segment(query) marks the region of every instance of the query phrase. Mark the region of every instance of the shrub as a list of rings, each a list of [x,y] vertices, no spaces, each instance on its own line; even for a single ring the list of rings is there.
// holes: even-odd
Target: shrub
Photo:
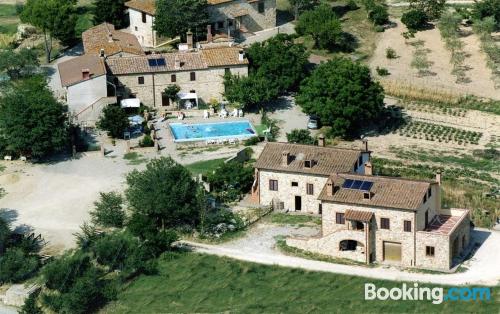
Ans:
[[[386,76],[390,75],[390,72],[385,68],[381,68],[377,66],[376,69],[376,70],[378,74],[378,75],[382,76]]]
[[[401,22],[406,25],[406,26],[410,31],[415,32],[423,29],[427,26],[428,22],[428,18],[425,12],[415,9],[411,10],[404,13],[401,19]]]
[[[310,131],[306,129],[295,129],[290,132],[286,134],[288,143],[308,144],[310,145],[315,143],[315,140],[311,135]]]
[[[223,164],[212,173],[207,175],[207,180],[211,185],[212,190],[218,199],[224,202],[229,202],[239,200],[242,194],[247,193],[251,188],[253,181],[253,174],[254,172],[252,167],[246,166],[238,162],[229,162]]]
[[[357,1],[352,0],[349,0],[348,4],[347,2],[347,8],[352,11],[355,10],[359,9],[359,7],[356,2]]]
[[[13,283],[20,282],[30,277],[38,270],[39,266],[39,262],[38,257],[29,255],[23,250],[19,248],[11,248],[6,251],[0,258],[0,283],[7,283],[11,282]]]
[[[85,251],[92,246],[95,242],[96,241],[104,235],[102,233],[97,231],[97,228],[93,225],[89,224],[85,222],[81,227],[81,232],[77,233],[75,233],[76,240],[78,247]]]
[[[477,18],[482,20],[488,17],[493,17],[495,21],[497,31],[500,27],[500,0],[484,0],[475,2],[473,10],[473,15]]]
[[[380,25],[376,25],[374,28],[375,32],[384,32],[385,30],[384,26]]]
[[[126,216],[125,212],[123,208],[123,204],[124,200],[122,196],[116,192],[111,192],[107,193],[101,192],[100,195],[100,199],[94,203],[95,209],[89,213],[92,218],[92,222],[103,227],[115,227],[119,228],[123,227]]]
[[[244,141],[244,146],[252,146],[258,144],[261,140],[259,136],[256,136],[249,138]]]
[[[109,105],[104,108],[102,115],[97,123],[97,127],[104,130],[109,133],[107,134],[113,138],[123,138],[123,134],[129,125],[129,121],[127,116],[124,110],[120,106],[116,105]]]
[[[245,225],[242,219],[236,214],[226,209],[215,209],[217,210],[208,213],[201,227],[202,227],[201,231],[202,235],[207,237],[214,238],[219,238],[223,235],[229,232],[234,232],[243,229]]]
[[[388,23],[389,21],[389,16],[388,12],[387,7],[386,7],[382,5],[375,5],[370,11],[368,15],[370,20],[376,25],[383,25]]]
[[[139,146],[144,147],[153,147],[154,145],[154,141],[149,134],[146,134],[143,138],[139,143]]]
[[[38,306],[37,302],[38,294],[39,296],[39,291],[29,295],[21,309],[20,314],[43,314],[43,313],[42,309]]]
[[[392,47],[391,49],[390,47],[386,49],[386,58],[389,59],[396,59],[398,57],[396,52]]]
[[[42,270],[42,274],[45,280],[45,284],[47,288],[61,292],[67,292],[76,281],[78,277],[81,277],[91,266],[91,262],[90,258],[87,254],[80,252],[73,253],[69,252],[45,266]]]

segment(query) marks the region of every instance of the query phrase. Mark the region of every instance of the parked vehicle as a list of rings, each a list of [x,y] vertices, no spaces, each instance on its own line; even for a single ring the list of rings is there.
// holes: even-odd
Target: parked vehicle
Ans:
[[[307,126],[308,129],[318,129],[319,127],[319,117],[315,116],[316,115],[311,115],[310,117],[309,115],[309,120]]]

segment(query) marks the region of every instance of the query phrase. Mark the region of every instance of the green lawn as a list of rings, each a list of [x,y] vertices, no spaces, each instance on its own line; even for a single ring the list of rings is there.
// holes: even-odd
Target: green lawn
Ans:
[[[119,293],[117,301],[107,306],[102,313],[261,313],[437,313],[498,313],[499,297],[498,289],[493,290],[492,296],[496,301],[484,302],[449,301],[436,306],[429,301],[364,301],[364,284],[368,282],[383,287],[390,288],[396,286],[401,287],[401,283],[368,279],[359,277],[317,272],[307,272],[303,270],[261,265],[212,256],[192,253],[170,254],[159,263],[159,274],[152,276],[141,276]]]
[[[202,161],[186,165],[186,168],[194,175],[202,174],[205,175],[215,170],[221,165],[223,164],[226,159],[224,158],[222,159],[217,159]]]
[[[321,218],[315,216],[300,214],[294,214],[296,215],[281,213],[272,213],[268,215],[268,216],[271,222],[277,224],[285,224],[294,225],[310,223],[313,224],[317,224],[317,225],[321,224]]]

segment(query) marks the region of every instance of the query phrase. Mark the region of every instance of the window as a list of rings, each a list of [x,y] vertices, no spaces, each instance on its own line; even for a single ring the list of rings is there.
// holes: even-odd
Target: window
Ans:
[[[136,25],[135,27],[135,31],[138,31],[138,27]]]
[[[265,11],[265,5],[263,1],[262,1],[258,3],[258,12],[260,13],[264,13]]]
[[[305,160],[304,162],[304,166],[307,168],[311,168],[312,166],[312,161],[310,160]]]
[[[194,72],[190,72],[190,79],[191,81],[195,81],[196,79],[196,73]]]
[[[336,213],[336,224],[345,224],[345,220],[344,213]]]
[[[225,75],[227,75],[231,74],[230,68],[225,68],[224,71],[225,71]]]
[[[425,213],[425,228],[427,228],[429,222],[428,218],[429,219],[428,209]]]
[[[430,186],[428,190],[427,196],[429,199],[432,195],[432,190]]]
[[[172,84],[174,82],[176,82],[176,76],[177,75],[173,74],[171,76],[171,80]]]
[[[404,223],[404,231],[407,232],[411,232],[412,226],[411,221],[405,220]]]
[[[278,182],[279,181],[270,179],[269,182],[269,190],[274,191],[278,191]]]
[[[306,186],[306,191],[307,195],[313,195],[314,193],[314,185],[309,183]]]
[[[190,90],[190,93],[196,93],[196,90]]]
[[[217,21],[217,28],[220,28],[218,29],[223,28],[224,28],[224,22],[223,21],[219,21],[218,23]]]
[[[425,194],[423,198],[423,203],[426,203],[427,199],[427,194]]]
[[[228,27],[232,27],[233,25],[233,20],[228,20],[227,24],[228,22]]]
[[[318,214],[322,215],[322,205],[321,202],[318,206]]]
[[[358,162],[358,166],[359,168],[362,164],[362,156],[359,156]]]
[[[143,85],[144,83],[144,78],[145,77],[141,76],[139,77],[138,78],[138,84]]]
[[[390,229],[390,220],[387,218],[381,218],[380,223],[380,228],[383,229]]]
[[[142,22],[145,23],[147,22],[147,17],[146,13],[142,12]]]
[[[291,186],[294,187],[298,187],[298,182],[294,182],[296,181],[292,182],[291,181]]]
[[[426,246],[426,256],[433,257],[435,256],[435,248],[432,246]]]

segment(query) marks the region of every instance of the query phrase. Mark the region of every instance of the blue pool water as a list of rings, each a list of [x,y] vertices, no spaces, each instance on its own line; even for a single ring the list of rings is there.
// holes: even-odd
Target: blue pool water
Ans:
[[[235,138],[242,139],[256,136],[255,130],[249,121],[233,121],[229,122],[207,123],[192,124],[182,123],[171,123],[170,127],[176,142],[218,139],[228,139]]]

